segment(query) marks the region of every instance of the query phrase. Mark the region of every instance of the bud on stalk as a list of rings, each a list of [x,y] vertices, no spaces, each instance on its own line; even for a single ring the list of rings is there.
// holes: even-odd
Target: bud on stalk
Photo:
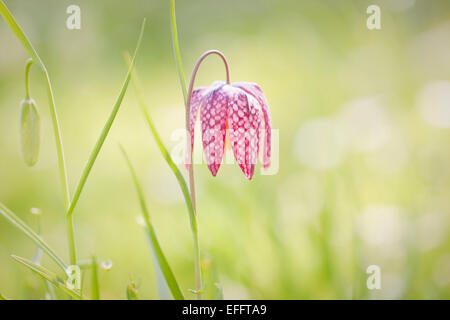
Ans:
[[[23,158],[27,166],[31,166],[35,165],[37,161],[39,156],[40,146],[40,119],[38,110],[34,100],[30,98],[27,98],[22,101],[20,113],[20,133],[21,147]]]
[[[26,98],[21,102],[19,125],[20,123],[20,137],[22,156],[27,166],[31,166],[35,165],[39,157],[40,143],[40,116],[35,101],[30,97],[29,90],[29,71],[33,62],[31,58],[27,62],[25,70],[25,78]]]

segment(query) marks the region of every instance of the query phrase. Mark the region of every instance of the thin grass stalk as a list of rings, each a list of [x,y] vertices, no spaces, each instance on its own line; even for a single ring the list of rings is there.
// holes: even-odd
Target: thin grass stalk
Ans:
[[[174,55],[176,59],[178,73],[181,87],[185,104],[186,104],[187,98],[187,91],[184,73],[183,69],[178,39],[177,25],[176,21],[175,4],[175,0],[171,0],[171,29],[172,33],[173,47]]]
[[[200,261],[200,249],[197,222],[197,217],[195,195],[195,186],[193,170],[193,166],[189,164],[189,183],[190,197],[193,209],[194,218],[196,227],[192,229],[193,236],[194,256],[195,281],[196,287],[195,292],[199,301],[201,299],[202,279]],[[177,67],[184,99],[186,114],[186,123],[189,123],[189,102],[188,93],[186,89],[186,85],[179,46],[177,28],[175,9],[175,0],[171,0],[171,16],[172,36],[172,40]],[[190,126],[186,126],[188,147],[190,149]],[[191,162],[192,164],[192,154],[190,153]]]

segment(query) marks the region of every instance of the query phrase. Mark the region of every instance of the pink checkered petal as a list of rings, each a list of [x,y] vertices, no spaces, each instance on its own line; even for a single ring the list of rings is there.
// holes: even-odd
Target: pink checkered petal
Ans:
[[[260,105],[262,110],[262,114],[264,121],[265,135],[263,161],[263,165],[266,170],[270,164],[271,152],[271,127],[272,129],[270,113],[267,100],[261,88],[256,83],[244,82],[238,82],[233,84],[233,86],[241,89],[256,98]]]
[[[232,96],[228,108],[228,121],[230,142],[232,147],[235,158],[247,179],[252,180],[255,165],[257,160],[260,135],[261,115],[261,109],[257,100],[244,92],[236,90]]]
[[[198,111],[204,100],[205,92],[207,88],[205,87],[200,87],[192,92],[191,100],[190,105],[190,122],[191,144],[191,149],[193,153],[194,147],[194,139],[195,125],[197,117]],[[188,148],[186,148],[185,159],[186,170],[187,169],[189,169],[190,158],[189,157]]]
[[[248,136],[250,140],[250,145],[251,151],[250,156],[250,160],[253,165],[257,164],[258,159],[260,142],[261,130],[261,125],[263,121],[262,112],[261,106],[258,101],[248,94],[247,96],[249,107],[250,114],[249,119],[249,127],[247,131],[246,131]]]
[[[213,176],[216,176],[221,164],[223,158],[226,134],[226,124],[228,97],[226,93],[221,87],[209,93],[209,94],[206,98],[203,106],[200,111],[202,134],[202,139],[205,159],[210,170]]]

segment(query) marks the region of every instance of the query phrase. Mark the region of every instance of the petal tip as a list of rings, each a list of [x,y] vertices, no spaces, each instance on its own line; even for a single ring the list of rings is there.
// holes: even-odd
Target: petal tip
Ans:
[[[208,167],[213,177],[216,177],[217,174],[219,169],[219,166],[218,166],[214,164],[215,165],[209,165]]]

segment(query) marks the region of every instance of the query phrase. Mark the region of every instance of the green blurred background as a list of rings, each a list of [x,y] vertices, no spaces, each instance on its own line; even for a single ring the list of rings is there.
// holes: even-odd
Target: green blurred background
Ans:
[[[270,104],[273,126],[280,136],[273,149],[280,168],[274,175],[260,175],[258,166],[252,182],[247,181],[237,165],[223,165],[214,179],[204,164],[195,166],[202,257],[212,263],[226,299],[359,299],[450,298],[450,243],[449,238],[450,178],[450,2],[434,0],[335,1],[199,0],[177,2],[178,31],[185,73],[188,77],[198,56],[208,49],[219,49],[228,57],[232,81],[255,81],[263,88]],[[172,52],[170,29],[170,4],[168,0],[100,1],[10,0],[5,2],[47,65],[53,83],[65,149],[72,193],[96,140],[118,94],[126,72],[123,51],[133,51],[143,17],[149,20],[137,64],[150,114],[169,150],[181,144],[174,132],[184,126],[184,105]],[[155,299],[159,297],[154,266],[142,227],[137,222],[140,210],[135,190],[117,144],[125,146],[141,180],[159,241],[187,298],[195,298],[187,289],[194,288],[193,251],[187,211],[177,181],[164,161],[139,111],[134,89],[130,86],[117,118],[89,178],[74,214],[78,258],[111,259],[112,270],[100,273],[101,299],[124,299],[127,282],[136,281],[141,298]],[[18,123],[20,102],[24,97],[24,65],[28,56],[2,19],[0,23],[0,201],[36,229],[36,218],[29,213],[32,207],[42,209],[42,234],[49,244],[68,261],[63,200],[57,168],[56,152],[43,78],[34,66],[31,71],[31,91],[41,113],[41,156],[36,166],[29,170],[21,160]],[[0,216],[0,292],[10,298],[43,299],[45,288],[40,278],[10,258],[11,254],[32,258],[36,246]],[[206,85],[225,76],[218,58],[210,58],[201,66],[197,85]],[[81,30],[66,29],[66,9],[71,3],[81,6]],[[366,8],[372,3],[381,7],[381,30],[366,29]],[[370,264],[381,268],[382,289],[368,291],[366,269]],[[54,263],[44,255],[42,265],[57,272]],[[90,280],[86,280],[86,293],[90,292]]]

